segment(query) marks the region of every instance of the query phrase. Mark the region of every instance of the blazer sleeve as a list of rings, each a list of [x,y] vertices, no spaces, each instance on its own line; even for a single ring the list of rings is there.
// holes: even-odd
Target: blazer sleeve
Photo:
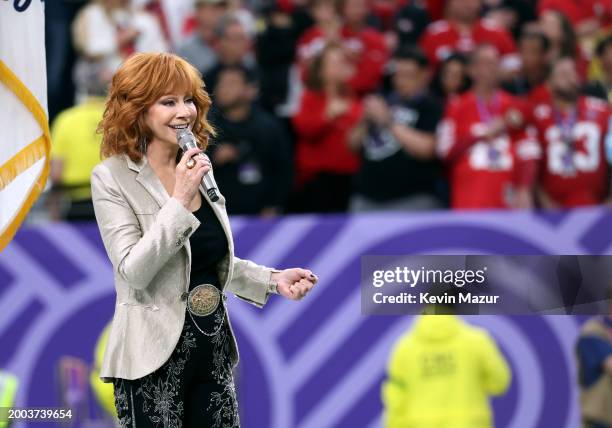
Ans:
[[[234,265],[232,278],[226,289],[242,299],[261,308],[266,304],[270,294],[276,294],[273,290],[273,284],[271,280],[271,276],[273,272],[278,272],[278,270],[255,264],[251,261],[234,257]]]
[[[94,169],[91,179],[93,205],[99,229],[108,255],[115,271],[125,282],[135,289],[145,289],[168,260],[182,248],[185,242],[200,224],[196,217],[184,207],[175,198],[170,198],[157,214],[153,224],[143,235],[137,216],[123,195],[117,182],[108,167],[102,163]]]

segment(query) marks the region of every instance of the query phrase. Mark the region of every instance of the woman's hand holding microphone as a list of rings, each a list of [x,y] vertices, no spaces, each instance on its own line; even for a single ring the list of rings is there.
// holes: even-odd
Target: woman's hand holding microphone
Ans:
[[[208,157],[198,148],[188,150],[184,153],[180,161],[177,165],[175,171],[175,185],[172,197],[176,199],[184,206],[188,208],[195,197],[204,176],[211,168],[211,163]]]

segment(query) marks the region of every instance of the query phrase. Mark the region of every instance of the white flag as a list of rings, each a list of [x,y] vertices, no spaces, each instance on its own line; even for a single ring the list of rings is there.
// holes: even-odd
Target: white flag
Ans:
[[[0,1],[0,251],[6,246],[25,217],[28,211],[43,189],[48,175],[50,143],[47,108],[46,66],[44,36],[44,2],[40,0],[25,0],[21,1]]]

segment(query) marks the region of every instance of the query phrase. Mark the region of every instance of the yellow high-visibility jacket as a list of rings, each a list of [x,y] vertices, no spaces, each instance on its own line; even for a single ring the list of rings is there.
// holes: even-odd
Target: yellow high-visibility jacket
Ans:
[[[511,381],[511,373],[508,365],[495,343],[486,331],[469,325],[457,317],[450,315],[428,315],[418,318],[412,331],[400,338],[392,353],[388,367],[388,377],[382,388],[382,395],[385,411],[385,426],[389,428],[492,428],[493,418],[489,400],[490,396],[503,394],[508,388]]]
[[[5,371],[0,370],[0,407],[8,408],[13,407],[15,398],[17,392],[18,382],[17,378],[13,375]],[[0,422],[0,428],[4,428],[9,426],[9,422],[5,419],[7,415],[5,412],[3,419]]]
[[[104,383],[100,378],[100,366],[101,368],[104,353],[108,340],[110,328],[110,324],[108,324],[101,333],[96,344],[94,355],[94,364],[90,376],[90,385],[98,402],[104,411],[106,411],[110,416],[117,417],[117,412],[115,407],[114,394],[114,387],[112,383]]]

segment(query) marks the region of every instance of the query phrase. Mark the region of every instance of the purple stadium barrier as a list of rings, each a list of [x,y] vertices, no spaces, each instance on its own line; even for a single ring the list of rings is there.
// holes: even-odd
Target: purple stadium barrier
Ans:
[[[310,296],[299,304],[275,298],[261,311],[234,298],[228,300],[241,351],[239,390],[243,426],[281,428],[376,427],[381,425],[380,387],[391,345],[412,323],[411,317],[364,317],[360,313],[359,266],[361,255],[426,253],[435,254],[609,254],[612,248],[612,214],[605,209],[591,209],[555,214],[509,213],[476,213],[380,214],[353,216],[290,216],[271,222],[238,217],[232,219],[237,255],[263,264],[280,267],[307,266],[322,279]],[[23,228],[0,256],[0,366],[18,375],[21,383],[17,403],[21,406],[58,406],[59,402],[56,375],[58,362],[66,354],[92,362],[95,340],[113,313],[114,297],[112,273],[95,224],[74,225],[54,224]],[[512,364],[514,379],[510,390],[505,396],[494,401],[497,428],[574,428],[578,426],[577,393],[573,346],[582,318],[566,316],[531,317],[475,316],[468,320],[491,331]]]

